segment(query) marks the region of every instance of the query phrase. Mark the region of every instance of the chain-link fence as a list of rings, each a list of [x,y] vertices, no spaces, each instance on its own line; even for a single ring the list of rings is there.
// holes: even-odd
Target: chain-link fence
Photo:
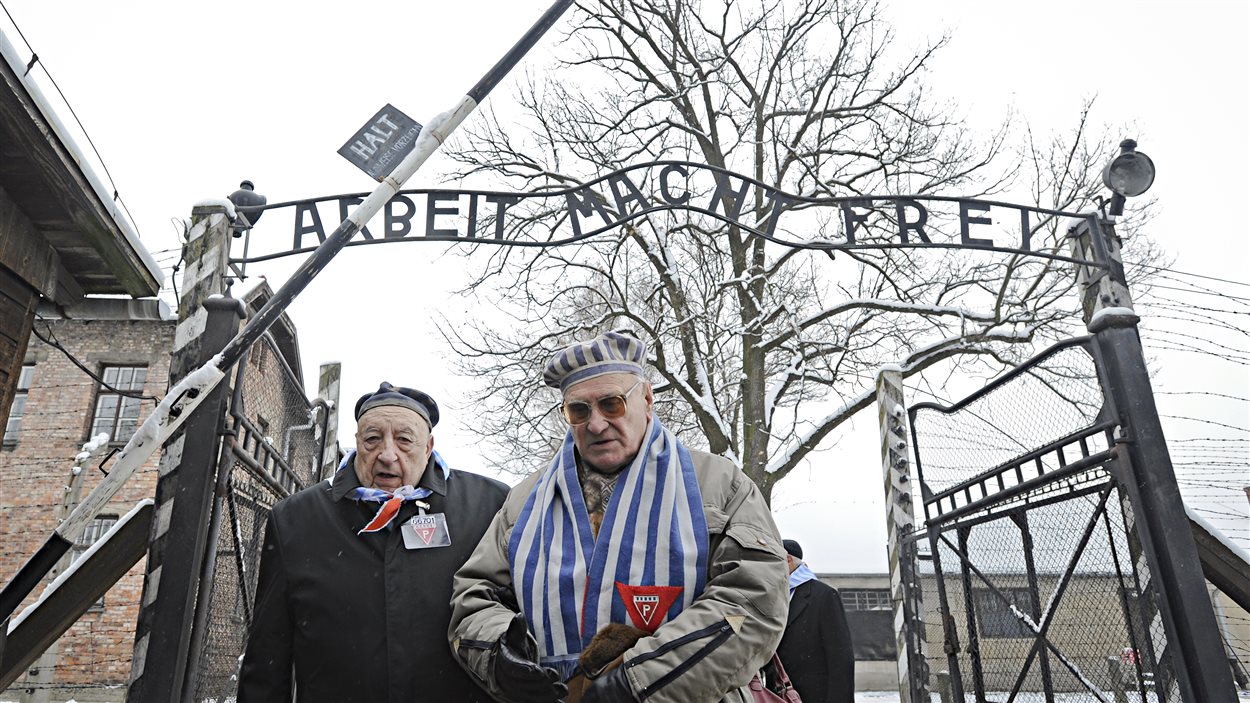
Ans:
[[[1116,476],[1120,459],[1113,450],[1116,416],[1102,392],[1094,351],[1083,339],[1059,345],[955,405],[920,404],[911,409],[911,422],[928,532],[928,550],[919,581],[925,606],[930,671],[943,673],[936,681],[952,701],[1170,701],[1165,637],[1155,615],[1154,595]]]
[[[234,434],[223,444],[219,492],[211,522],[216,535],[216,551],[210,555],[212,582],[201,584],[201,593],[208,598],[202,622],[197,623],[196,651],[192,651],[196,701],[232,701],[237,688],[237,677],[249,627],[266,520],[276,501],[318,480],[328,412],[320,401],[310,403],[304,396],[302,385],[267,336],[257,343],[238,371],[229,416]]]

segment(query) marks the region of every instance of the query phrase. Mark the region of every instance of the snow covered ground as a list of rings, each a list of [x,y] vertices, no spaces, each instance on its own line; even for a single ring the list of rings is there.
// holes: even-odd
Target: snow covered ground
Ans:
[[[900,697],[897,692],[889,691],[860,691],[855,694],[855,703],[900,703]],[[1088,693],[1056,694],[1056,703],[1096,703],[1097,699]],[[1015,699],[1024,703],[1045,700],[1039,695],[1035,698],[1022,694]],[[988,701],[1007,701],[1007,694],[997,696],[992,693],[986,695]],[[1250,702],[1250,691],[1238,691],[1238,701]],[[930,695],[932,703],[940,703],[940,697],[935,693]],[[1109,701],[1115,700],[1108,692],[1105,699]],[[1130,698],[1131,702],[1136,698]]]
[[[859,690],[855,694],[855,703],[899,703],[899,693],[894,690]],[[1094,703],[1096,699],[1087,693],[1061,693],[1055,697],[1055,703]],[[1250,690],[1239,690],[1238,699],[1250,702]],[[987,696],[991,700],[1006,700],[1006,693],[1000,699],[992,693]],[[934,692],[933,697],[933,703],[941,703],[941,699]],[[0,703],[17,703],[16,700],[0,699]],[[1021,703],[1031,703],[1031,699],[1020,697]],[[1105,699],[1112,700],[1110,692]],[[75,703],[72,698],[68,703]]]

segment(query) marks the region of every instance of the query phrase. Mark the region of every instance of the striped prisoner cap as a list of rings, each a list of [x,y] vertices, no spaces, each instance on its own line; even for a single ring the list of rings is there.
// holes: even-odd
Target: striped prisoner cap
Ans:
[[[546,365],[543,375],[545,385],[565,391],[572,385],[596,376],[615,373],[627,373],[642,377],[644,373],[642,365],[646,355],[645,343],[628,331],[609,331],[591,340],[572,344],[556,353]]]

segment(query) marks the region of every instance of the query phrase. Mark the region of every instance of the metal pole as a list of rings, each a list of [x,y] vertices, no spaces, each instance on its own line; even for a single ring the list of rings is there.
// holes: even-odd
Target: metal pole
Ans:
[[[295,298],[347,243],[399,190],[536,42],[572,4],[573,0],[557,0],[505,56],[449,111],[433,117],[419,135],[413,150],[310,256],[223,351],[168,391],[166,397],[118,456],[110,473],[17,572],[0,593],[0,619],[7,618],[72,545],[61,528],[83,526],[108,502],[143,463],[186,419],[224,375],[273,324]]]
[[[940,688],[946,686],[954,700],[964,703],[964,696],[962,678],[962,671],[959,660],[960,645],[957,627],[952,614],[950,602],[946,589],[944,574],[941,561],[940,529],[932,526],[927,529],[937,591],[939,596],[939,615],[942,619],[944,641],[943,648],[947,658],[948,669],[945,681],[939,676],[938,684]]]
[[[1035,623],[1042,623],[1042,610],[1039,581],[1034,556],[1034,542],[1026,510],[1011,513],[1011,518],[1021,532],[1022,551],[1025,562],[1026,573],[1029,589],[1031,616]],[[1047,703],[1054,703],[1055,697],[1048,650],[1043,648],[1038,654],[1044,695]]]
[[[194,616],[183,687],[183,701],[193,701],[198,685],[198,677],[207,635],[208,620],[214,589],[214,577],[219,549],[220,529],[224,499],[229,488],[229,481],[234,464],[233,447],[239,424],[236,417],[224,432],[217,464],[217,473],[205,552],[196,597]],[[231,415],[241,414],[243,379],[247,364],[239,364],[236,370],[235,381],[230,404]]]
[[[968,641],[965,649],[969,657],[969,665],[972,673],[975,699],[977,703],[986,703],[984,675],[980,653],[980,638],[977,626],[977,615],[974,599],[971,571],[969,567],[968,546],[971,527],[961,526],[956,528],[959,553],[955,556],[959,559]]]
[[[1072,230],[1072,245],[1102,258],[1094,259],[1109,266],[1104,275],[1081,276],[1087,325],[1103,358],[1106,377],[1101,380],[1119,412],[1120,429],[1115,443],[1127,460],[1128,470],[1124,486],[1130,497],[1137,530],[1149,569],[1168,643],[1154,655],[1171,659],[1181,699],[1191,703],[1233,702],[1236,698],[1231,673],[1224,656],[1218,628],[1156,407],[1132,304],[1112,222],[1094,214],[1079,222]]]

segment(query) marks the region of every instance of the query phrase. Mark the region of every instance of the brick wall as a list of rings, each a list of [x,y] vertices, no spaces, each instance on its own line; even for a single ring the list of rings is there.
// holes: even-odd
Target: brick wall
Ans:
[[[53,531],[75,455],[88,437],[98,384],[59,351],[32,337],[25,359],[36,364],[16,444],[0,448],[0,582],[7,581]],[[122,686],[128,680],[134,632],[145,564],[142,560],[104,596],[103,606],[86,613],[58,642],[59,657],[50,683],[72,686]],[[143,393],[160,398],[164,396],[168,381],[169,351],[173,342],[173,321],[129,320],[60,320],[40,325],[97,375],[104,365],[146,365],[148,369]],[[107,514],[122,516],[138,501],[154,494],[159,451],[139,470],[110,503]],[[99,482],[98,459],[84,467],[81,496],[86,496]],[[144,400],[139,421],[145,420],[155,404]],[[5,697],[25,688],[21,679]],[[48,682],[45,672],[37,680]],[[36,591],[22,607],[38,596]],[[81,701],[95,696],[79,695]]]

